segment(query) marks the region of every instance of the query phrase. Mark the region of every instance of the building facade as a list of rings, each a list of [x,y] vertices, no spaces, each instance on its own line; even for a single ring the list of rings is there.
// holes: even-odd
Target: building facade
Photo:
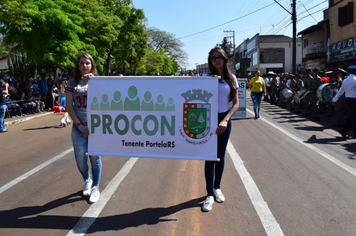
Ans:
[[[257,34],[250,39],[245,40],[242,44],[239,45],[235,51],[236,59],[235,57],[237,75],[242,76],[251,76],[258,68],[261,72],[261,74],[265,74],[270,71],[277,73],[292,72],[292,54],[293,38],[283,35],[263,35]],[[302,61],[301,50],[301,39],[297,38],[297,53],[296,60],[298,66]]]
[[[346,68],[351,65],[356,65],[356,29],[355,20],[356,4],[356,0],[351,1],[349,0],[329,0],[330,32],[330,40],[327,49],[326,61],[331,70],[335,71],[339,68]]]
[[[198,75],[203,75],[209,73],[209,68],[208,63],[203,63],[205,64],[200,64],[196,65],[196,71]]]
[[[303,66],[304,70],[309,69],[317,68],[324,71],[327,69],[327,62],[326,58],[327,54],[326,51],[328,43],[330,39],[329,20],[328,9],[324,13],[324,20],[315,25],[311,26],[297,34],[302,37],[302,56]]]

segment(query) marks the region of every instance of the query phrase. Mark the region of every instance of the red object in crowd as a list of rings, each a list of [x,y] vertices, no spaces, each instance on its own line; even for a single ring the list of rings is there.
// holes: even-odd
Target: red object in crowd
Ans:
[[[55,101],[55,106],[52,107],[52,111],[55,113],[61,113],[61,105],[60,107],[58,101]]]
[[[329,79],[331,78],[328,77],[321,77],[321,80],[325,83],[329,83]]]

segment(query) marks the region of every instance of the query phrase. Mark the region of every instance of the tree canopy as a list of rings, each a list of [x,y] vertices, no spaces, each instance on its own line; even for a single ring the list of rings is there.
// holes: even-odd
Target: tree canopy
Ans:
[[[178,63],[183,63],[187,55],[181,50],[182,44],[172,34],[153,28],[147,30],[145,24],[146,19],[143,10],[134,8],[131,0],[89,0],[83,1],[75,0],[0,0],[0,32],[3,37],[1,49],[10,48],[10,53],[25,55],[27,63],[33,63],[37,70],[53,71],[57,69],[66,70],[73,68],[75,59],[78,54],[85,51],[91,54],[96,61],[100,74],[149,74],[157,72],[168,75],[174,74],[178,67]]]

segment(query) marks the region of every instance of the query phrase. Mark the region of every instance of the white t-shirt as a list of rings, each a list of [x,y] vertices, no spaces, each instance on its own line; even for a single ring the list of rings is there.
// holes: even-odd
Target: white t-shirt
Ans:
[[[271,80],[272,79],[267,77],[264,79],[266,87],[270,87],[271,85],[269,83]]]
[[[230,100],[230,86],[224,81],[226,80],[222,80],[222,82],[219,82],[218,95],[218,113],[222,113],[227,111],[231,108],[229,106]],[[236,88],[239,88],[238,83],[236,78],[234,74],[233,76]]]
[[[65,90],[67,92],[69,92],[73,94],[73,106],[76,114],[79,120],[83,123],[87,122],[87,97],[88,83],[81,80],[79,81],[78,85],[75,86],[75,81],[76,80],[73,79],[69,80],[68,84]]]
[[[345,97],[348,98],[356,98],[356,77],[354,74],[350,74],[343,82],[342,85],[339,90],[335,97],[334,97],[332,101],[335,102],[345,93]]]

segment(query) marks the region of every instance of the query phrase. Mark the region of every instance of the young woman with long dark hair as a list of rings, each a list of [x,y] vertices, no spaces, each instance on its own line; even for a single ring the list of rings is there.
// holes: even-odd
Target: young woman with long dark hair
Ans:
[[[224,168],[225,160],[225,153],[231,130],[231,118],[237,110],[239,106],[238,95],[238,85],[236,77],[234,76],[229,68],[228,57],[224,50],[216,47],[211,50],[209,54],[208,61],[210,72],[213,76],[219,76],[218,101],[218,126],[216,130],[218,137],[217,157],[220,161],[205,161],[205,174],[207,197],[202,207],[202,211],[210,211],[214,202],[214,196],[216,201],[220,203],[225,201],[225,198],[220,189],[220,185]],[[232,106],[230,109],[230,102],[232,102]]]

